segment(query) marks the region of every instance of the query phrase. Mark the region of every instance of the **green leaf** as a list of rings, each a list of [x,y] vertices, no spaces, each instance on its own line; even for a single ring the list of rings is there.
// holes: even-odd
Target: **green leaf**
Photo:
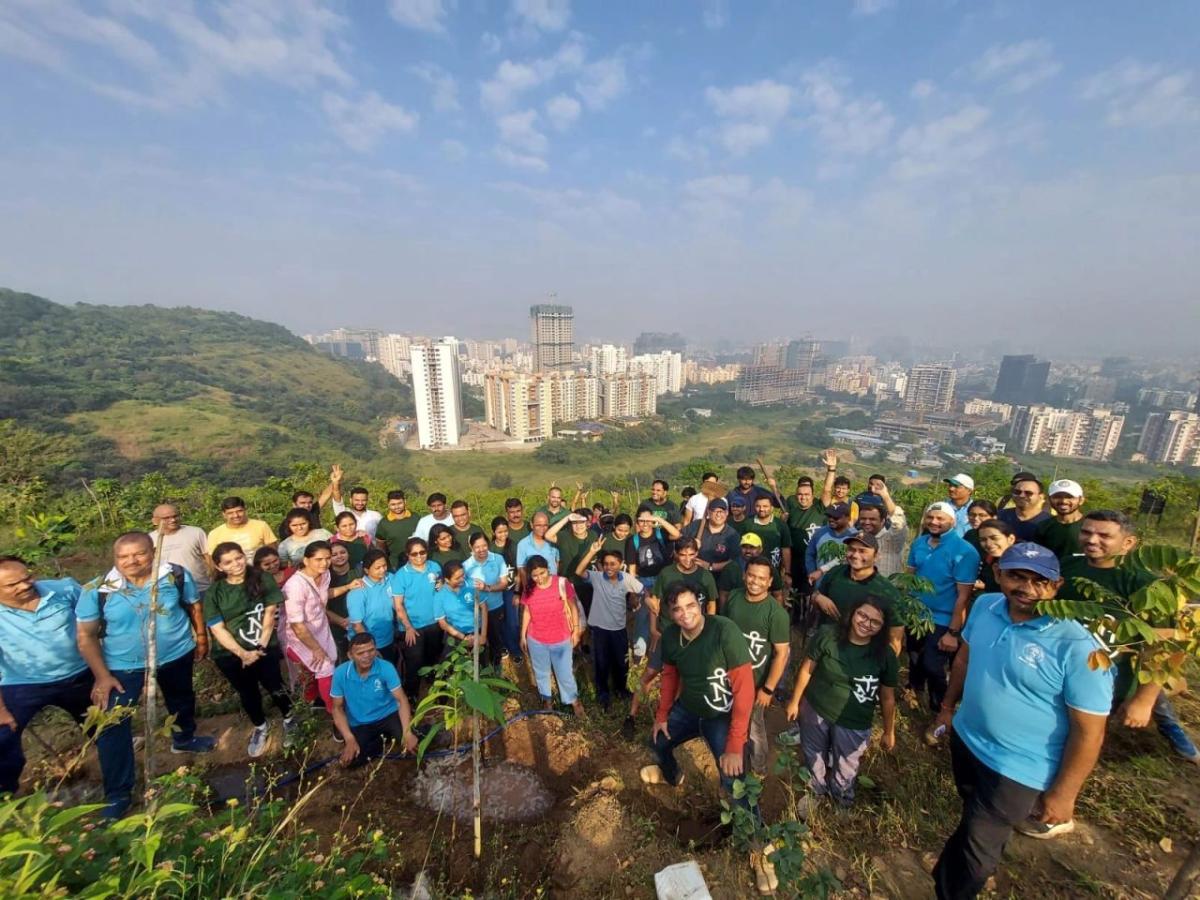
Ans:
[[[106,804],[89,804],[63,809],[52,816],[47,824],[46,831],[51,834],[66,825],[83,817],[103,809]]]
[[[430,728],[426,735],[423,737],[418,746],[417,757],[418,761],[422,760],[429,746],[442,729],[441,723],[435,722]]]
[[[876,784],[875,781],[866,775],[860,774],[857,779],[858,783],[864,788],[869,790],[875,788]]]

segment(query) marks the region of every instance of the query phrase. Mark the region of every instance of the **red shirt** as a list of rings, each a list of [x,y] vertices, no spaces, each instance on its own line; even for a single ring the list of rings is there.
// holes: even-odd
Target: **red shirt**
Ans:
[[[560,576],[552,576],[548,585],[543,588],[534,587],[531,593],[522,597],[520,602],[529,610],[530,621],[526,636],[544,644],[557,644],[570,639],[573,633],[564,609],[563,592],[566,597],[566,602],[574,612],[574,616],[578,617],[575,592],[569,580]],[[564,589],[560,591],[560,583]]]

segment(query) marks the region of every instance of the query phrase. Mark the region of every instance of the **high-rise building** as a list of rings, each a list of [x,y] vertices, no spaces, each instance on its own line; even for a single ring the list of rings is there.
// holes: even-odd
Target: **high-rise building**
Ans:
[[[624,374],[627,370],[627,360],[625,347],[608,344],[594,345],[587,349],[587,357],[589,373],[594,377],[602,377],[617,374]]]
[[[800,370],[794,370],[776,366],[754,366],[743,366],[739,373],[735,390],[735,401],[751,406],[759,406],[783,403],[793,403],[804,399],[808,393],[808,373]]]
[[[455,345],[444,341],[415,344],[411,349],[412,382],[417,418],[419,446],[423,449],[443,448],[457,446],[464,430],[462,415],[460,368]]]
[[[994,419],[1002,424],[1007,423],[1011,420],[1013,413],[1013,407],[1009,404],[981,398],[976,398],[967,402],[964,406],[964,414],[970,416],[980,416]]]
[[[656,393],[660,395],[668,393],[677,393],[682,390],[683,376],[683,365],[681,353],[672,351],[662,351],[657,353],[634,356],[628,361],[628,370],[630,374],[651,374],[656,380]]]
[[[1034,355],[1006,355],[1002,359],[992,399],[996,401],[1016,405],[1033,405],[1044,401],[1050,366],[1049,361],[1039,361]]]
[[[1057,457],[1080,458],[1104,461],[1109,459],[1119,440],[1124,424],[1124,416],[1102,407],[1087,411],[1071,411],[1043,405],[1019,406],[1013,416],[1011,430],[1015,452],[1024,453],[1044,453]]]
[[[604,416],[614,418],[645,418],[656,414],[657,388],[656,379],[651,375],[626,375],[611,376],[599,379],[601,412]]]
[[[754,352],[754,366],[784,367],[788,345],[780,342],[758,344]]]
[[[561,371],[572,367],[574,350],[573,310],[570,306],[554,304],[539,304],[530,307],[531,327],[531,340],[534,346],[535,371]]]
[[[392,333],[381,335],[378,341],[379,351],[378,361],[385,369],[398,378],[406,378],[411,371],[411,337],[403,334]]]
[[[1174,465],[1200,466],[1200,416],[1195,412],[1180,410],[1151,413],[1145,422],[1137,450],[1150,462]]]
[[[506,371],[498,373],[489,373],[484,380],[485,417],[489,426],[505,432],[517,440],[532,442],[552,438],[554,425],[594,418],[600,415],[599,380],[582,373],[540,373],[534,374]]]
[[[633,347],[633,355],[640,355],[658,353],[664,351],[673,351],[682,354],[686,352],[686,338],[678,333],[648,332],[641,332],[635,340]]]
[[[949,365],[932,363],[914,365],[909,372],[905,387],[903,405],[905,410],[914,411],[943,412],[952,409],[956,374],[955,370]]]

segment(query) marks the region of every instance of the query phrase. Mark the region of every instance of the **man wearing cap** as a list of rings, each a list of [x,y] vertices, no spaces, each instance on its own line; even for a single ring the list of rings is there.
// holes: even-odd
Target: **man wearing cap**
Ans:
[[[684,538],[697,540],[699,548],[699,565],[711,572],[714,578],[718,578],[723,569],[736,560],[739,552],[740,536],[737,531],[728,524],[729,505],[726,499],[718,498],[709,502],[704,521],[694,522],[684,532]]]
[[[1048,549],[1026,541],[1007,549],[994,568],[1002,594],[983,594],[977,601],[962,636],[936,727],[952,731],[950,743],[954,778],[963,804],[961,820],[944,847],[933,871],[937,898],[975,898],[995,870],[1014,827],[1030,816],[1049,824],[1071,821],[1076,798],[1099,756],[1113,690],[1113,671],[1087,664],[1091,654],[1102,647],[1080,622],[1037,614],[1036,603],[1054,598],[1063,584],[1058,559]]]
[[[857,529],[851,524],[851,509],[847,503],[834,503],[825,509],[827,524],[819,529],[809,541],[806,550],[806,566],[807,576],[810,584],[815,584],[825,571],[821,567],[819,551],[823,544],[830,541],[842,541],[850,535],[857,533]]]
[[[859,510],[857,525],[859,532],[873,534],[878,544],[878,552],[875,563],[876,567],[883,576],[890,576],[904,570],[904,552],[908,539],[907,521],[904,510],[892,501],[885,484],[881,487],[882,493],[861,493],[857,499]]]
[[[964,473],[960,473],[944,480],[949,495],[948,502],[954,507],[956,520],[955,531],[959,536],[963,536],[971,527],[967,517],[968,509],[972,501],[975,488],[975,483],[972,477]]]
[[[748,515],[749,506],[743,497],[732,494],[725,499],[729,506],[729,517],[727,521],[728,525],[740,535],[747,533],[751,521]]]
[[[1061,479],[1051,483],[1048,489],[1050,506],[1054,509],[1056,516],[1046,518],[1037,525],[1033,541],[1053,551],[1061,561],[1080,553],[1080,530],[1084,515],[1081,508],[1085,500],[1083,489],[1077,482],[1067,479]]]
[[[958,648],[960,634],[966,617],[967,605],[979,571],[980,559],[976,549],[955,532],[956,510],[948,501],[931,503],[923,517],[923,533],[914,540],[909,551],[906,570],[930,581],[933,591],[920,597],[933,615],[934,632],[918,637],[909,632],[907,642],[909,661],[909,688],[919,695],[927,685],[931,712],[939,713],[946,690],[946,669]],[[927,732],[927,740],[936,744],[936,737]]]
[[[728,565],[718,583],[719,597],[718,610],[722,615],[731,593],[745,586],[745,571],[751,560],[765,556],[762,538],[757,534],[749,532],[741,536],[740,547],[740,554],[735,564]],[[773,564],[771,568],[770,591],[781,602],[783,584],[779,570]]]
[[[899,591],[878,569],[876,564],[878,545],[876,536],[865,531],[844,538],[843,544],[846,548],[846,561],[835,566],[818,581],[812,597],[814,605],[823,613],[826,621],[841,622],[859,600],[869,596],[878,599],[885,616],[885,623],[893,652],[899,657],[904,637],[904,628],[896,618],[895,607],[901,600]]]

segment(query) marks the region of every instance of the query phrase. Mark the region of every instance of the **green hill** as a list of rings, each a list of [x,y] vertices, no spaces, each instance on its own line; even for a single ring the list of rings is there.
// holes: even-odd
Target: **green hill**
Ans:
[[[296,459],[338,458],[365,461],[378,453],[378,432],[387,416],[411,414],[411,390],[377,365],[330,358],[280,326],[235,314],[201,309],[136,306],[60,305],[36,296],[0,289],[0,418],[41,434],[62,460],[38,474],[52,482],[78,484],[78,476],[129,476],[157,470],[175,479],[212,478],[230,484],[250,483],[288,470]]]

